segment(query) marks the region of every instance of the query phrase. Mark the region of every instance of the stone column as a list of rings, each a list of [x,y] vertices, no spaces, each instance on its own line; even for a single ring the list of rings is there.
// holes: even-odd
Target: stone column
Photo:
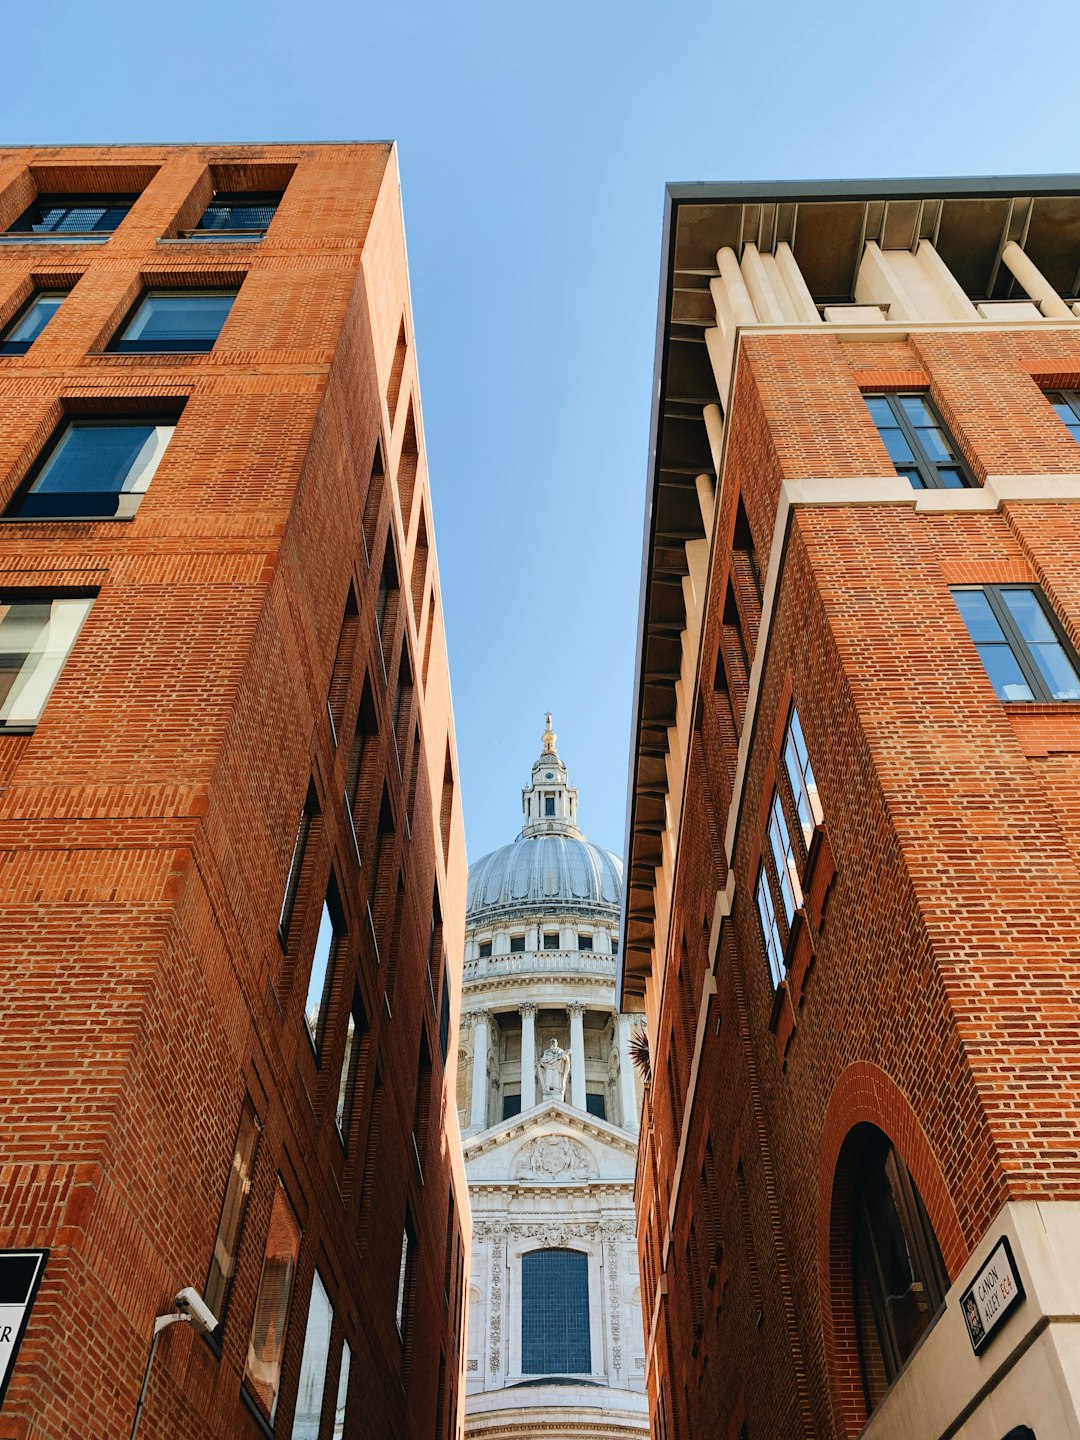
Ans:
[[[486,1010],[475,1013],[473,1029],[473,1054],[472,1097],[470,1127],[474,1129],[484,1129],[487,1125],[487,1091],[488,1083],[487,1066],[490,1031],[490,1016]]]
[[[524,1002],[519,1007],[522,1024],[521,1055],[521,1107],[523,1111],[532,1108],[536,1103],[536,1081],[535,1026],[537,1006],[534,1002]]]
[[[585,1061],[583,1023],[583,1015],[586,1007],[583,1002],[574,1001],[567,1004],[570,1025],[571,1085],[571,1104],[577,1108],[584,1110],[586,1106]]]
[[[620,1013],[617,1018],[620,1071],[620,1094],[623,1128],[636,1132],[639,1128],[638,1102],[633,1063],[630,1054],[630,1042],[632,1026],[632,1016]]]

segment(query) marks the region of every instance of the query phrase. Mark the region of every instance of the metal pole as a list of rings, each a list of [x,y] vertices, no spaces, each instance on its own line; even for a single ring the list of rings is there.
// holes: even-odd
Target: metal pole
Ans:
[[[186,1314],[171,1314],[156,1317],[152,1342],[149,1353],[140,1394],[130,1434],[130,1440],[136,1440],[149,1383],[153,1362],[161,1333],[170,1324],[189,1320]]]

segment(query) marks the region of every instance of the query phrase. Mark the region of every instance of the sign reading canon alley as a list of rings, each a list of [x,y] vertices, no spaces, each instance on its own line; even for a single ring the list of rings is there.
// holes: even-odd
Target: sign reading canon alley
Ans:
[[[0,1407],[2,1405],[8,1382],[49,1253],[46,1249],[0,1251]]]
[[[961,1297],[961,1305],[970,1341],[976,1355],[980,1354],[994,1333],[1024,1296],[1025,1292],[1015,1263],[1008,1237],[1002,1236],[969,1287]]]

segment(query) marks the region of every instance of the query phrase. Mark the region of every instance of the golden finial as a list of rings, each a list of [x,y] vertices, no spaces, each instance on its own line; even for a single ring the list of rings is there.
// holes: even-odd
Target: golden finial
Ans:
[[[556,754],[555,745],[557,738],[552,728],[552,717],[551,712],[546,712],[546,727],[542,736],[543,748],[543,753],[548,754]]]

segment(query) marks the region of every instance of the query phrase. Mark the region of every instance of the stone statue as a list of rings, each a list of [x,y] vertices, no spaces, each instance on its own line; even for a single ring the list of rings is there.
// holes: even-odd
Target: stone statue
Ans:
[[[537,1062],[537,1077],[540,1083],[542,1100],[563,1100],[570,1067],[570,1055],[559,1044],[554,1036]]]

